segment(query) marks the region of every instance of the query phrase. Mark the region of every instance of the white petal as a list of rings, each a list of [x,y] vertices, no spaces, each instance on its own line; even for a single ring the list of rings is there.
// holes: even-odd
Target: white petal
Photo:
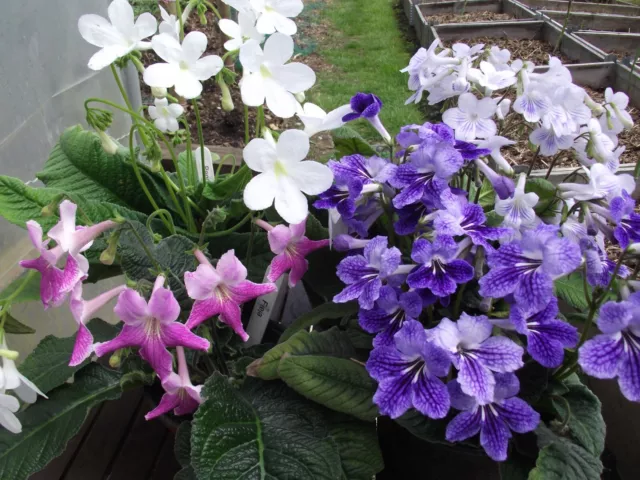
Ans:
[[[159,57],[169,63],[174,63],[178,64],[182,58],[182,48],[178,40],[172,35],[163,33],[155,36],[152,39],[152,45],[153,49]]]
[[[17,412],[20,407],[18,400],[13,396],[2,393],[0,396],[0,410],[8,410],[12,412]]]
[[[276,11],[282,15],[288,17],[295,17],[301,13],[304,7],[302,0],[279,0],[272,6]]]
[[[475,122],[475,128],[476,132],[475,134],[477,138],[489,138],[497,133],[497,128],[493,120],[480,118]]]
[[[161,63],[157,63],[146,68],[143,75],[143,79],[146,84],[151,87],[159,87],[168,88],[173,87],[180,71],[178,64]]]
[[[127,0],[113,0],[108,9],[108,15],[111,22],[117,29],[129,38],[133,38],[135,30],[134,25],[134,14],[133,9]]]
[[[327,166],[318,162],[312,161],[304,161],[287,167],[287,172],[301,191],[308,195],[317,195],[325,191],[330,188],[333,182],[333,174]]]
[[[178,131],[179,129],[179,124],[176,118],[171,117],[167,117],[166,120],[167,127],[167,131],[172,133]]]
[[[450,127],[454,129],[467,122],[468,118],[467,114],[463,112],[457,107],[453,107],[445,111],[442,116],[443,122]]]
[[[273,114],[281,118],[289,118],[295,115],[298,106],[298,102],[293,95],[287,91],[278,83],[272,79],[267,79],[264,81],[265,87],[266,104]]]
[[[292,57],[294,50],[294,43],[292,37],[279,33],[275,33],[268,38],[264,46],[264,61],[269,63],[270,68],[271,67],[279,65],[283,65]]]
[[[175,118],[176,118],[182,115],[184,111],[184,107],[181,105],[177,103],[173,103],[173,104],[167,106],[167,108],[171,115]]]
[[[277,147],[277,153],[278,159],[282,160],[287,164],[293,164],[301,161],[305,159],[309,151],[310,145],[308,136],[302,130],[287,130],[279,136]]]
[[[275,199],[275,208],[279,215],[289,224],[298,224],[305,220],[308,214],[308,203],[307,199],[297,186],[294,184],[293,180],[285,176],[279,178]]]
[[[47,398],[45,394],[32,382],[25,377],[23,375],[19,374],[21,382],[20,386],[15,390],[20,399],[27,403],[35,403],[37,399],[38,394],[46,398]]]
[[[203,87],[201,83],[190,71],[180,70],[176,79],[175,88],[176,93],[186,99],[193,99],[201,95]]]
[[[249,144],[243,149],[243,158],[248,167],[252,170],[258,172],[266,172],[272,170],[277,158],[276,149],[267,140],[260,138],[255,138],[249,142]]]
[[[138,18],[135,23],[136,33],[137,40],[141,40],[155,34],[157,30],[158,26],[156,18],[150,13],[146,12],[141,14]]]
[[[5,428],[12,433],[16,434],[21,433],[22,429],[21,423],[15,415],[9,411],[3,408],[0,408],[0,424]]]
[[[186,61],[190,65],[196,62],[206,50],[207,44],[207,38],[205,34],[199,31],[193,31],[186,35],[182,43],[182,60]]]
[[[259,72],[264,59],[263,51],[258,43],[254,40],[250,40],[241,47],[239,57],[244,70],[253,73]]]
[[[310,102],[306,102],[303,107],[303,115],[309,117],[313,117],[323,119],[326,117],[327,113],[320,107]]]
[[[208,55],[196,61],[190,68],[190,70],[195,77],[199,80],[204,81],[214,76],[221,71],[224,65],[222,59],[216,55]]]
[[[482,118],[489,118],[493,116],[496,110],[497,106],[497,100],[489,97],[486,97],[477,102],[477,103],[475,112]]]
[[[323,130],[332,130],[341,127],[346,123],[342,119],[345,115],[352,112],[351,106],[347,104],[337,108],[328,113],[323,123]]]
[[[240,86],[242,101],[246,106],[254,106],[256,107],[264,104],[265,100],[265,83],[261,73],[245,73],[240,83]]]
[[[98,47],[103,47],[123,43],[123,38],[116,28],[111,25],[108,20],[98,15],[93,14],[81,15],[78,24],[78,28],[81,35],[88,43]]]
[[[458,102],[458,108],[464,112],[475,112],[478,101],[474,94],[470,93],[465,93],[460,96]]]
[[[224,48],[228,51],[234,51],[240,49],[244,43],[244,41],[240,38],[236,39],[228,40],[228,41],[224,43]]]
[[[227,19],[221,19],[218,24],[220,29],[223,33],[229,37],[234,39],[241,38],[241,29],[239,24],[231,20]]]
[[[245,204],[250,210],[263,210],[268,208],[273,204],[276,193],[278,189],[276,178],[274,172],[260,173],[250,181],[245,188],[243,196]]]
[[[276,32],[276,30],[273,19],[273,16],[267,13],[262,13],[259,17],[257,21],[256,28],[259,33],[267,35],[272,34]]]
[[[316,76],[313,70],[306,65],[299,63],[293,63],[281,66],[271,69],[275,80],[283,86],[287,90],[293,93],[303,92],[309,89],[315,84]]]
[[[130,50],[125,47],[118,45],[114,45],[103,48],[94,54],[90,59],[88,65],[89,68],[96,71],[100,70],[110,65],[119,58],[127,54]]]
[[[272,21],[276,30],[281,33],[288,35],[295,35],[297,32],[297,27],[296,23],[292,20],[281,15],[277,13],[272,13]]]

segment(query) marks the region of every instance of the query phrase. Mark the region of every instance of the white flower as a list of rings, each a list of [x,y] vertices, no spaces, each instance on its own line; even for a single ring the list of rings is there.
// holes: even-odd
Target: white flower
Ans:
[[[470,69],[468,75],[471,80],[492,91],[499,90],[510,86],[516,83],[515,73],[510,70],[496,70],[496,67],[492,64],[483,60],[480,64],[480,69]]]
[[[485,44],[477,44],[471,47],[463,43],[457,43],[452,46],[452,49],[455,57],[461,59],[466,57],[473,61],[476,57],[477,59],[477,54],[481,52],[484,48]]]
[[[251,5],[250,0],[221,0],[226,4],[237,10],[238,12],[249,13],[253,13],[253,9]]]
[[[213,157],[215,155],[216,161],[221,160],[218,154],[213,154],[205,145],[204,150],[205,174],[205,181],[214,181],[214,176]],[[193,153],[193,161],[195,162],[198,176],[201,181],[203,180],[202,167],[202,162],[201,147],[197,147]]]
[[[537,204],[539,199],[538,195],[532,192],[525,193],[526,176],[523,172],[519,178],[514,193],[512,197],[504,200],[496,199],[495,212],[504,217],[504,225],[513,227],[518,230],[521,226],[532,226],[536,221],[536,215],[533,207]]]
[[[254,40],[260,44],[264,41],[265,36],[257,31],[255,25],[256,19],[253,13],[246,13],[240,12],[238,15],[238,23],[228,19],[220,19],[219,24],[221,31],[232,39],[224,43],[225,50],[234,51],[239,49],[249,40]]]
[[[14,361],[3,356],[2,359],[2,369],[0,369],[0,391],[10,390],[14,390],[20,399],[27,403],[35,403],[38,394],[47,399],[45,394],[39,390],[39,388],[18,371]],[[7,351],[6,340],[3,340],[1,348]]]
[[[294,35],[297,31],[297,27],[295,23],[291,18],[299,15],[302,11],[304,7],[301,0],[250,0],[251,5],[258,18],[256,26],[259,33],[266,34],[271,34],[277,31],[287,35]]]
[[[498,70],[512,69],[508,64],[511,54],[508,49],[501,49],[497,46],[493,45],[490,49],[488,61]]]
[[[223,66],[222,59],[216,55],[210,55],[200,58],[207,48],[207,37],[203,32],[194,31],[185,36],[182,45],[173,36],[166,34],[161,34],[152,38],[152,45],[154,50],[166,63],[159,63],[149,66],[145,71],[143,76],[145,83],[151,87],[162,87],[167,88],[174,87],[177,94],[187,99],[197,98],[201,93],[203,88],[201,82],[207,80],[222,70]]]
[[[485,140],[482,140],[477,142],[479,148],[491,150],[490,156],[502,171],[509,174],[513,173],[513,169],[508,162],[503,156],[500,151],[502,147],[515,144],[516,142],[501,136],[493,136]]]
[[[507,98],[503,98],[498,104],[496,112],[497,119],[504,120],[507,115],[508,115],[511,105],[512,101],[511,100]]]
[[[20,409],[20,405],[17,399],[10,395],[6,395],[4,392],[0,391],[0,424],[5,428],[12,433],[17,434],[22,431],[22,426],[19,420],[14,414]]]
[[[275,33],[268,38],[264,46],[264,53],[257,41],[249,40],[240,50],[240,60],[244,69],[244,75],[240,82],[242,100],[245,105],[256,107],[262,105],[266,101],[267,107],[277,116],[283,118],[290,118],[297,112],[298,103],[293,94],[308,90],[315,83],[316,77],[312,69],[300,63],[285,64],[292,57],[294,47],[292,37],[279,33]]]
[[[298,116],[305,126],[304,132],[310,137],[317,133],[338,128],[346,124],[341,120],[345,115],[352,112],[351,106],[347,104],[340,107],[327,113],[321,108],[313,103],[308,102],[303,105],[302,111],[297,113]]]
[[[517,97],[513,105],[513,110],[516,112],[521,114],[527,122],[539,122],[542,116],[550,107],[551,103],[547,95],[540,89],[538,84],[530,83],[521,95]]]
[[[177,120],[184,112],[184,108],[178,103],[169,104],[168,98],[156,98],[154,102],[156,106],[149,106],[149,115],[154,121],[154,125],[162,132],[176,132],[179,128],[179,124]]]
[[[455,130],[455,138],[459,140],[470,141],[479,138],[488,138],[496,134],[497,129],[495,123],[491,118],[495,113],[497,106],[497,100],[487,97],[479,100],[471,93],[464,93],[459,97],[458,106],[445,111],[442,118],[445,123]]]
[[[157,32],[157,21],[151,13],[142,13],[135,22],[133,9],[127,0],[114,0],[108,7],[109,20],[95,14],[89,14],[81,16],[78,22],[78,28],[82,37],[89,43],[102,49],[91,57],[88,65],[91,70],[100,70],[108,66],[118,59],[125,56],[134,50],[144,50],[150,47],[150,43],[141,41]]]
[[[314,161],[303,161],[309,150],[309,137],[301,130],[287,130],[280,135],[277,144],[268,132],[263,139],[254,139],[244,148],[243,155],[246,164],[259,174],[251,180],[244,190],[244,202],[250,210],[265,210],[275,203],[275,209],[287,223],[296,224],[304,221],[308,213],[308,204],[305,195],[317,195],[327,190],[333,182],[333,174],[327,166]]]
[[[180,27],[180,23],[175,15],[169,13],[160,5],[159,5],[162,21],[159,26],[158,31],[161,34],[168,34],[172,36],[177,39],[179,39]]]
[[[539,127],[530,134],[529,139],[532,144],[540,148],[540,154],[544,156],[550,156],[555,155],[558,151],[570,148],[574,142],[574,135],[563,135],[557,136],[554,130],[550,128]]]
[[[614,94],[612,89],[609,86],[605,91],[605,99],[606,105],[605,107],[608,113],[613,117],[625,128],[631,128],[634,124],[633,120],[629,113],[625,109],[627,108],[629,100],[628,96],[622,92],[618,92]]]
[[[621,195],[623,189],[632,193],[635,189],[635,182],[632,176],[627,174],[616,175],[606,165],[595,163],[589,170],[585,170],[589,177],[589,184],[567,183],[558,184],[558,189],[562,192],[561,197],[566,199],[570,198],[576,201],[587,201],[597,199],[605,199],[609,201],[614,198]]]

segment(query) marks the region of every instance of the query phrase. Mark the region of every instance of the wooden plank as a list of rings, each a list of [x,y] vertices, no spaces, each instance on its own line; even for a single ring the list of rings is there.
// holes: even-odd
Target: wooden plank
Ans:
[[[172,480],[174,476],[181,468],[175,456],[174,450],[175,436],[172,432],[168,432],[165,438],[165,440],[157,457],[155,466],[150,474],[147,478],[150,480]]]
[[[112,467],[108,473],[107,480],[138,480],[146,478],[150,475],[155,465],[155,460],[161,449],[165,438],[169,433],[160,420],[146,421],[144,415],[152,408],[144,400],[136,411],[134,423],[126,439],[122,443],[122,447]],[[92,477],[83,477],[87,479]]]
[[[98,405],[90,411],[85,422],[79,431],[67,444],[65,451],[46,466],[46,468],[30,477],[30,480],[56,480],[61,479],[68,466],[72,461],[76,453],[81,446],[83,441],[89,432],[95,421],[99,415],[103,405]]]
[[[120,399],[105,403],[101,412],[65,474],[64,480],[76,480],[99,479],[103,478],[108,468],[114,461],[114,457],[119,451],[122,444],[135,420],[135,416],[142,402],[142,388],[126,391]]]

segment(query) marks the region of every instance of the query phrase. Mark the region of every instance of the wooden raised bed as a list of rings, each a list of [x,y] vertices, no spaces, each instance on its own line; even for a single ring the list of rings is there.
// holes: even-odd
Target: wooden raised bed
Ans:
[[[571,8],[571,12],[580,12],[601,13],[622,15],[631,16],[640,16],[640,7],[628,5],[617,5],[601,3],[573,2]],[[562,11],[566,12],[569,2],[564,0],[523,0],[521,1],[533,10],[549,10]]]
[[[640,46],[640,34],[635,33],[600,32],[590,31],[579,31],[574,33],[575,36],[589,43],[601,51],[606,55],[615,55],[617,62],[622,63],[621,58],[628,58],[632,63],[635,57],[635,52]],[[640,65],[636,64],[636,68],[640,70]]]
[[[570,12],[569,21],[568,25],[574,29],[619,32],[625,32],[640,33],[640,21],[637,17],[631,16],[608,14],[588,13],[572,12]],[[565,22],[566,12],[546,10],[540,10],[540,13],[561,24]]]

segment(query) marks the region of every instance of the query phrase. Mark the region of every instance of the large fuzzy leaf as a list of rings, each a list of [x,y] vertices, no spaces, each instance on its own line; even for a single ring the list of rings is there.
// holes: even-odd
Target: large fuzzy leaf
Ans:
[[[279,339],[279,343],[285,342],[300,330],[308,328],[326,319],[339,319],[346,316],[355,315],[359,310],[357,302],[351,302],[340,304],[329,302],[323,304],[304,314],[297,318],[286,330]]]

